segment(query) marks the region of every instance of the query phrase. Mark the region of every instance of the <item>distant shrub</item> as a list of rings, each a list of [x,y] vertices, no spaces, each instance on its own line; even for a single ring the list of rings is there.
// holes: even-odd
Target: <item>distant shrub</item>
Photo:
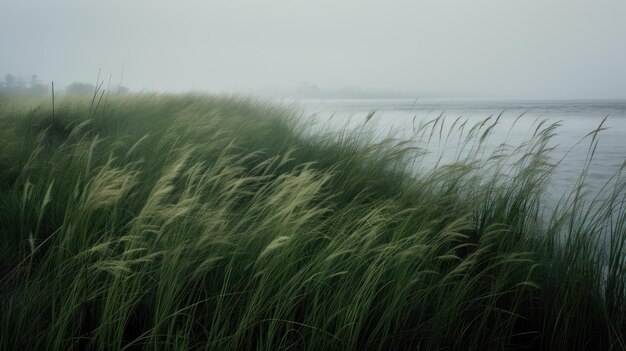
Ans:
[[[95,91],[95,87],[93,84],[80,82],[74,82],[69,85],[65,88],[65,92],[68,94],[73,95],[86,95],[91,94]]]

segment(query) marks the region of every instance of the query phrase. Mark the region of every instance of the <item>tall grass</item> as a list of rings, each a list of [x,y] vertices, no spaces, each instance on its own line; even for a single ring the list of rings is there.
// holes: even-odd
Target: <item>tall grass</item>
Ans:
[[[563,198],[552,212],[545,212],[545,187],[556,164],[551,161],[549,141],[558,125],[540,125],[529,142],[490,153],[484,147],[497,117],[472,125],[458,120],[450,127],[460,133],[455,162],[427,163],[421,147],[442,136],[442,120],[416,126],[411,142],[389,138],[373,143],[362,130],[337,134],[309,133],[295,110],[239,98],[192,95],[144,95],[109,98],[93,111],[89,100],[57,99],[54,119],[47,105],[4,101],[0,106],[0,225],[1,243],[0,349],[195,349],[218,350],[263,349],[341,350],[538,348],[545,349],[626,349],[626,194],[621,172],[598,198],[585,193],[584,175],[570,197]],[[597,132],[589,135],[590,158],[597,142]]]

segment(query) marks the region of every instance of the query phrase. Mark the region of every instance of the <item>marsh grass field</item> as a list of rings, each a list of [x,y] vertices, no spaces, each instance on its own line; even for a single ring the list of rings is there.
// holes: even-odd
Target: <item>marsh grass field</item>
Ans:
[[[53,111],[48,101],[0,100],[0,311],[0,348],[5,350],[134,349],[163,350],[377,350],[626,349],[626,182],[620,169],[601,193],[587,192],[585,166],[575,187],[552,209],[545,211],[545,188],[558,164],[552,163],[550,140],[558,130],[556,125],[542,123],[526,142],[485,155],[483,146],[497,120],[463,124],[460,159],[431,167],[415,167],[425,155],[418,143],[441,136],[437,121],[420,125],[411,141],[388,138],[372,142],[365,126],[352,130],[312,133],[297,110],[244,98],[195,95],[140,94],[106,98],[96,107],[90,99],[59,98]],[[598,141],[600,126],[586,137],[590,161]]]

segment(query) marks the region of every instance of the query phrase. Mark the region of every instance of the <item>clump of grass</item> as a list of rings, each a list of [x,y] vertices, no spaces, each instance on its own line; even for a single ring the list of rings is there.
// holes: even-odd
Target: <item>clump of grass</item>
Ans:
[[[411,141],[388,138],[372,144],[366,133],[310,134],[294,110],[234,97],[148,94],[106,98],[106,108],[92,109],[90,101],[71,99],[57,102],[53,128],[48,122],[52,113],[46,106],[0,104],[0,223],[1,243],[0,344],[1,349],[344,349],[496,349],[526,347],[549,349],[624,349],[626,324],[626,194],[623,175],[619,173],[601,198],[584,195],[584,181],[549,214],[543,208],[545,187],[555,166],[551,161],[549,141],[557,125],[539,126],[532,139],[516,148],[502,147],[489,156],[484,146],[498,118],[472,125],[459,121],[449,127],[459,132],[454,162],[426,162],[421,148],[437,138],[446,145],[441,119],[416,127]],[[590,134],[590,150],[595,149],[596,133]]]

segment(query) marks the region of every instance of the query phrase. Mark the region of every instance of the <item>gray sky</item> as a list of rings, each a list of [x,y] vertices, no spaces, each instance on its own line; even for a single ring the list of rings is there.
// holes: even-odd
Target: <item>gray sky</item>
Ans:
[[[1,0],[0,5],[0,74],[40,75],[42,79],[64,85],[74,81],[93,81],[100,66],[106,79],[111,72],[116,81],[125,62],[124,84],[134,90],[162,90],[255,91],[292,88],[305,82],[330,90],[351,86],[367,91],[402,92],[443,96],[545,98],[626,98],[626,0],[595,0],[583,1],[572,0],[374,1],[361,0],[309,1],[281,0],[250,1],[112,0],[102,1],[80,0]]]

